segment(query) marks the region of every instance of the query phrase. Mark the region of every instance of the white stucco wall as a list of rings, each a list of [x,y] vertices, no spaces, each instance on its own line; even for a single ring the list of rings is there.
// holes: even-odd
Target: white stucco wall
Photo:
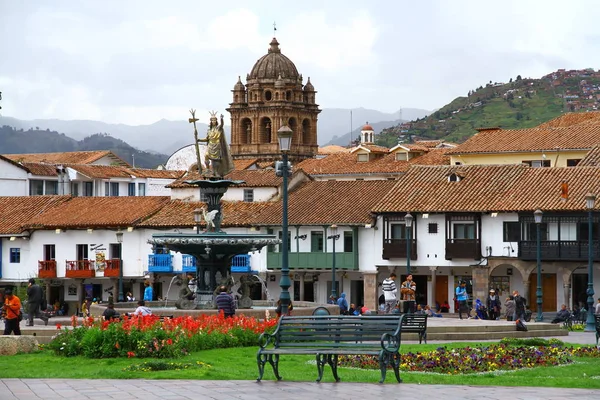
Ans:
[[[259,202],[272,200],[277,193],[277,187],[260,187],[256,188],[240,187],[230,187],[223,197],[224,201],[244,201],[244,189],[254,189],[254,202]],[[172,199],[177,199],[193,201],[200,201],[200,193],[198,188],[194,187],[195,188],[173,188],[170,192]]]
[[[1,159],[0,160],[0,196],[24,196],[28,195],[29,188],[28,187],[28,175],[27,171]]]

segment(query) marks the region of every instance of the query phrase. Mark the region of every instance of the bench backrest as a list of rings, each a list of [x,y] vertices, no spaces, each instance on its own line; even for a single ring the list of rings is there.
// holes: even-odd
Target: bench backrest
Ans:
[[[600,332],[600,314],[595,314],[594,316],[595,318],[595,322],[596,330],[599,334]]]
[[[427,314],[405,314],[402,320],[401,325],[401,332],[425,332],[427,327]]]
[[[399,336],[401,315],[371,316],[338,316],[285,316],[281,318],[275,333],[277,347],[331,346],[336,347],[355,346],[361,341],[361,346],[381,346],[382,335],[386,333]]]

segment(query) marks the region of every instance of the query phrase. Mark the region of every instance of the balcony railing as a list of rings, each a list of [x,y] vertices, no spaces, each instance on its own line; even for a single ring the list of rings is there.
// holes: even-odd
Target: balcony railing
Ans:
[[[251,272],[250,255],[246,254],[241,255],[237,255],[233,257],[231,265],[231,273],[247,273]]]
[[[117,259],[110,259],[105,261],[106,265],[104,271],[104,276],[107,277],[119,277],[120,274],[121,260]]]
[[[476,259],[477,260],[481,259],[481,240],[477,238],[478,239],[446,239],[446,254],[445,259],[450,260],[456,258]]]
[[[183,254],[182,257],[182,271],[185,272],[195,273],[196,271],[196,261],[195,257],[191,255]]]
[[[314,252],[289,252],[289,269],[331,270],[333,264],[332,253]],[[341,270],[358,270],[358,264],[356,261],[354,252],[336,252],[336,269]],[[267,268],[272,269],[281,269],[281,253],[267,253]]]
[[[46,260],[44,261],[38,261],[38,278],[57,278],[57,264],[55,260]]]
[[[66,260],[66,278],[90,278],[95,277],[95,262],[91,260],[78,260],[72,261]]]
[[[169,254],[148,254],[148,272],[173,272],[173,256]]]
[[[382,259],[400,258],[407,258],[407,239],[384,239],[383,246],[383,252]],[[417,255],[417,244],[415,239],[411,239],[411,260],[416,260],[418,256]]]
[[[547,241],[543,240],[540,242],[541,254],[541,260],[548,261],[562,261],[584,261],[588,260],[588,241]],[[519,258],[523,260],[537,260],[537,240],[531,240],[529,241],[519,241]],[[600,246],[599,241],[593,241],[593,257],[595,261],[600,261]]]

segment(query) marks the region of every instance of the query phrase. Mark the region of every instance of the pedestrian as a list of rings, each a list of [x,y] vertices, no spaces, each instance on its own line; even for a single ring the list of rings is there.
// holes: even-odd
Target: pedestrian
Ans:
[[[489,294],[487,298],[486,305],[488,311],[488,315],[490,320],[495,320],[499,319],[501,306],[499,296],[497,296],[494,289],[490,289]]]
[[[41,287],[35,283],[35,278],[30,278],[28,283],[27,294],[27,299],[28,321],[26,326],[34,326],[33,320],[35,316],[35,318],[39,318],[43,320],[45,325],[48,325],[48,317],[40,312],[40,307],[42,303],[43,297],[43,291]]]
[[[235,306],[233,298],[230,294],[227,293],[227,287],[223,285],[219,288],[220,293],[215,297],[215,302],[219,311],[223,313],[225,317],[233,317],[235,314]]]
[[[342,293],[337,301],[337,304],[340,310],[340,315],[347,315],[348,313],[349,306],[346,298],[346,294],[344,293]]]
[[[21,310],[21,302],[18,296],[14,295],[13,294],[12,288],[6,288],[4,291],[4,299],[3,312],[5,320],[5,324],[4,335],[10,335],[12,332],[15,335],[21,335],[20,326],[20,319],[22,319]]]
[[[144,283],[145,286],[143,298],[144,301],[152,301],[153,299],[153,289],[151,285],[149,280],[146,280]]]
[[[598,302],[595,307],[595,313],[596,315],[600,315],[600,298],[598,298]]]
[[[145,301],[140,299],[137,303],[138,306],[134,312],[133,315],[138,316],[147,316],[152,315],[152,312],[150,308],[145,305]]]
[[[507,321],[513,321],[514,319],[515,309],[515,305],[514,296],[510,295],[510,296],[506,298],[505,302],[506,312],[505,311]]]
[[[456,297],[458,303],[459,317],[462,321],[463,318],[462,315],[464,312],[467,319],[471,319],[468,304],[468,294],[466,288],[466,281],[461,281],[457,287],[455,291]]]
[[[282,314],[282,308],[281,299],[278,299],[278,300],[276,304],[277,306],[275,311],[276,311],[277,318],[280,318]],[[287,313],[286,314],[287,316],[291,316],[291,313],[293,309],[293,305],[291,301],[290,302],[288,305]]]
[[[513,295],[515,303],[515,320],[518,320],[525,321],[525,310],[526,302],[524,297],[520,296],[519,292],[517,290],[513,291]]]
[[[416,298],[416,284],[413,280],[413,275],[409,274],[406,279],[401,286],[401,296],[404,301],[404,313],[412,313],[416,310],[414,306]]]
[[[396,273],[391,273],[390,276],[383,281],[382,286],[385,302],[385,307],[384,312],[387,314],[393,313],[392,312],[395,307],[397,303],[397,288],[395,284],[396,277]]]
[[[120,315],[114,308],[114,303],[110,302],[109,302],[107,307],[104,311],[102,315],[103,319],[107,321],[109,321],[114,320],[112,319],[119,320],[120,319]]]
[[[559,323],[567,321],[571,316],[571,312],[568,310],[566,305],[562,303],[561,308],[562,309],[558,311],[556,317],[550,322],[554,324]]]

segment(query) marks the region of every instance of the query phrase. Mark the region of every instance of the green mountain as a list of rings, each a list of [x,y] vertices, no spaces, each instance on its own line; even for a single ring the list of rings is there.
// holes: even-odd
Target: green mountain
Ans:
[[[600,107],[600,73],[590,69],[584,70],[558,70],[539,79],[523,79],[519,76],[506,83],[488,83],[468,92],[467,96],[459,97],[427,117],[391,127],[383,130],[376,140],[377,144],[390,147],[402,142],[410,142],[416,138],[427,140],[440,139],[451,142],[461,143],[477,132],[476,128],[499,127],[506,129],[517,129],[533,127],[558,116],[564,112],[594,110]]]
[[[140,151],[121,140],[104,133],[99,133],[86,137],[79,141],[73,139],[59,132],[31,128],[27,130],[18,129],[3,124],[0,128],[0,154],[38,153],[105,150],[111,151],[125,161],[132,165],[135,158],[135,167],[148,168],[155,168],[159,165],[166,163],[168,155]]]

